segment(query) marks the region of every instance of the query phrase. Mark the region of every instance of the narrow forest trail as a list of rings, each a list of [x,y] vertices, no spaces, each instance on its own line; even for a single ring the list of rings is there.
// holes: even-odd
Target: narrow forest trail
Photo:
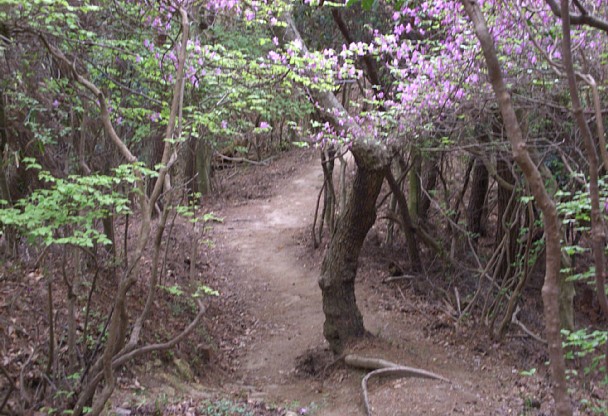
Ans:
[[[310,229],[318,194],[322,185],[322,173],[318,159],[307,153],[288,168],[283,167],[266,197],[234,201],[225,205],[220,211],[225,222],[214,226],[213,238],[223,254],[222,263],[229,267],[228,284],[233,285],[253,325],[248,325],[246,341],[242,343],[236,380],[231,380],[230,384],[249,398],[294,408],[305,407],[317,416],[342,416],[363,414],[360,385],[363,373],[352,369],[339,368],[323,379],[298,376],[295,372],[297,359],[313,350],[319,353],[326,344],[322,335],[323,317],[320,290],[317,283],[320,268],[303,256],[313,256],[301,237]],[[396,299],[390,292],[396,287],[380,287],[370,278],[357,282],[357,298],[368,330],[378,338],[374,341],[364,343],[358,351],[364,355],[377,357],[439,373],[455,382],[449,385],[427,380],[409,379],[383,383],[370,392],[376,415],[443,415],[452,414],[485,415],[517,414],[524,401],[516,385],[517,371],[498,351],[497,346],[487,346],[484,340],[470,340],[459,344],[450,334],[438,332],[437,328],[442,328],[441,317],[432,315],[399,289]]]
[[[310,226],[318,193],[322,184],[322,173],[319,163],[307,158],[291,178],[280,180],[273,191],[274,195],[268,199],[254,200],[242,205],[226,209],[223,213],[224,219],[222,238],[236,269],[234,285],[241,285],[239,292],[244,294],[246,305],[256,322],[250,333],[253,338],[242,361],[244,375],[242,383],[258,390],[253,393],[274,398],[290,396],[294,399],[304,393],[301,385],[291,385],[294,394],[289,393],[296,358],[307,350],[323,343],[322,331],[323,317],[321,305],[321,293],[317,285],[318,271],[306,267],[306,262],[299,261],[300,251],[298,237],[302,228]]]

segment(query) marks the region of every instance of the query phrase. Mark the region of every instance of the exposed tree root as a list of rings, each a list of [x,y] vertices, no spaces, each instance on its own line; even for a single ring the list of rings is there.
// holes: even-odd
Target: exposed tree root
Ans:
[[[372,370],[363,379],[361,383],[364,403],[367,416],[372,416],[371,405],[370,407],[367,385],[370,378],[377,376],[388,376],[398,378],[409,378],[407,377],[432,379],[450,383],[450,380],[440,375],[425,370],[412,367],[403,366],[386,360],[375,358],[370,358],[349,354],[344,357],[344,361],[346,365],[351,367]]]

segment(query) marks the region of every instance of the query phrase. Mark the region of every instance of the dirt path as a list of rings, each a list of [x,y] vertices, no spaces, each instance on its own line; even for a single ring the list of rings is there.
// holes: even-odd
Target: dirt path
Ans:
[[[317,159],[308,156],[300,159],[273,184],[269,197],[242,201],[223,209],[224,224],[216,226],[214,239],[222,245],[223,261],[232,267],[231,284],[236,285],[247,310],[253,317],[254,325],[247,329],[249,336],[240,360],[242,378],[234,383],[247,393],[249,398],[284,405],[291,403],[294,409],[307,408],[312,414],[326,416],[363,415],[359,385],[363,373],[340,367],[324,379],[296,377],[295,370],[297,359],[312,350],[320,351],[326,344],[322,336],[323,317],[320,291],[317,284],[318,267],[307,267],[307,250],[300,241],[304,228],[310,227],[318,193],[322,184],[322,173]],[[514,385],[515,370],[481,341],[470,340],[467,345],[457,345],[446,332],[444,339],[434,335],[438,317],[430,316],[400,291],[400,298],[387,298],[387,287],[379,289],[375,283],[357,283],[357,296],[367,327],[378,339],[362,346],[360,351],[363,355],[380,357],[411,366],[424,368],[446,376],[455,382],[450,385],[412,379],[375,384],[371,396],[376,415],[438,415],[455,414],[482,415],[517,414],[522,410],[524,400]]]
[[[291,385],[295,360],[308,349],[323,344],[322,325],[321,294],[317,284],[318,270],[311,270],[305,267],[306,262],[298,261],[300,250],[298,238],[299,231],[310,224],[317,196],[322,183],[322,173],[318,163],[312,163],[307,159],[304,166],[298,168],[292,179],[276,184],[275,195],[268,199],[251,201],[245,205],[230,208],[224,212],[224,241],[239,272],[235,284],[242,285],[240,293],[248,293],[248,307],[256,322],[255,327],[251,329],[252,341],[243,360],[244,377],[243,384],[252,386],[256,391],[254,395],[295,399],[305,393],[300,385]]]

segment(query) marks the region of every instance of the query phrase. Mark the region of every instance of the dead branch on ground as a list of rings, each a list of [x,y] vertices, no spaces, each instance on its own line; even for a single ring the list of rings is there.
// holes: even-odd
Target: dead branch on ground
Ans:
[[[367,416],[372,416],[371,406],[369,402],[368,387],[367,387],[369,380],[373,377],[388,376],[398,378],[422,378],[436,380],[444,382],[451,383],[449,379],[435,373],[422,369],[400,365],[383,359],[363,357],[357,355],[349,354],[344,357],[344,361],[347,366],[362,369],[373,370],[363,378],[361,383],[363,399]]]

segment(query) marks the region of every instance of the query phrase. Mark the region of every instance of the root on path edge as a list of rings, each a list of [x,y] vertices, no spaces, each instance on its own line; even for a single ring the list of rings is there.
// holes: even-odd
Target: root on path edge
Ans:
[[[344,356],[344,361],[347,366],[360,369],[373,370],[363,378],[361,383],[363,398],[367,416],[372,416],[371,407],[369,401],[367,384],[372,377],[389,376],[399,378],[422,378],[431,379],[451,383],[449,379],[429,371],[412,367],[404,366],[385,360],[377,358],[369,358],[351,354]]]

